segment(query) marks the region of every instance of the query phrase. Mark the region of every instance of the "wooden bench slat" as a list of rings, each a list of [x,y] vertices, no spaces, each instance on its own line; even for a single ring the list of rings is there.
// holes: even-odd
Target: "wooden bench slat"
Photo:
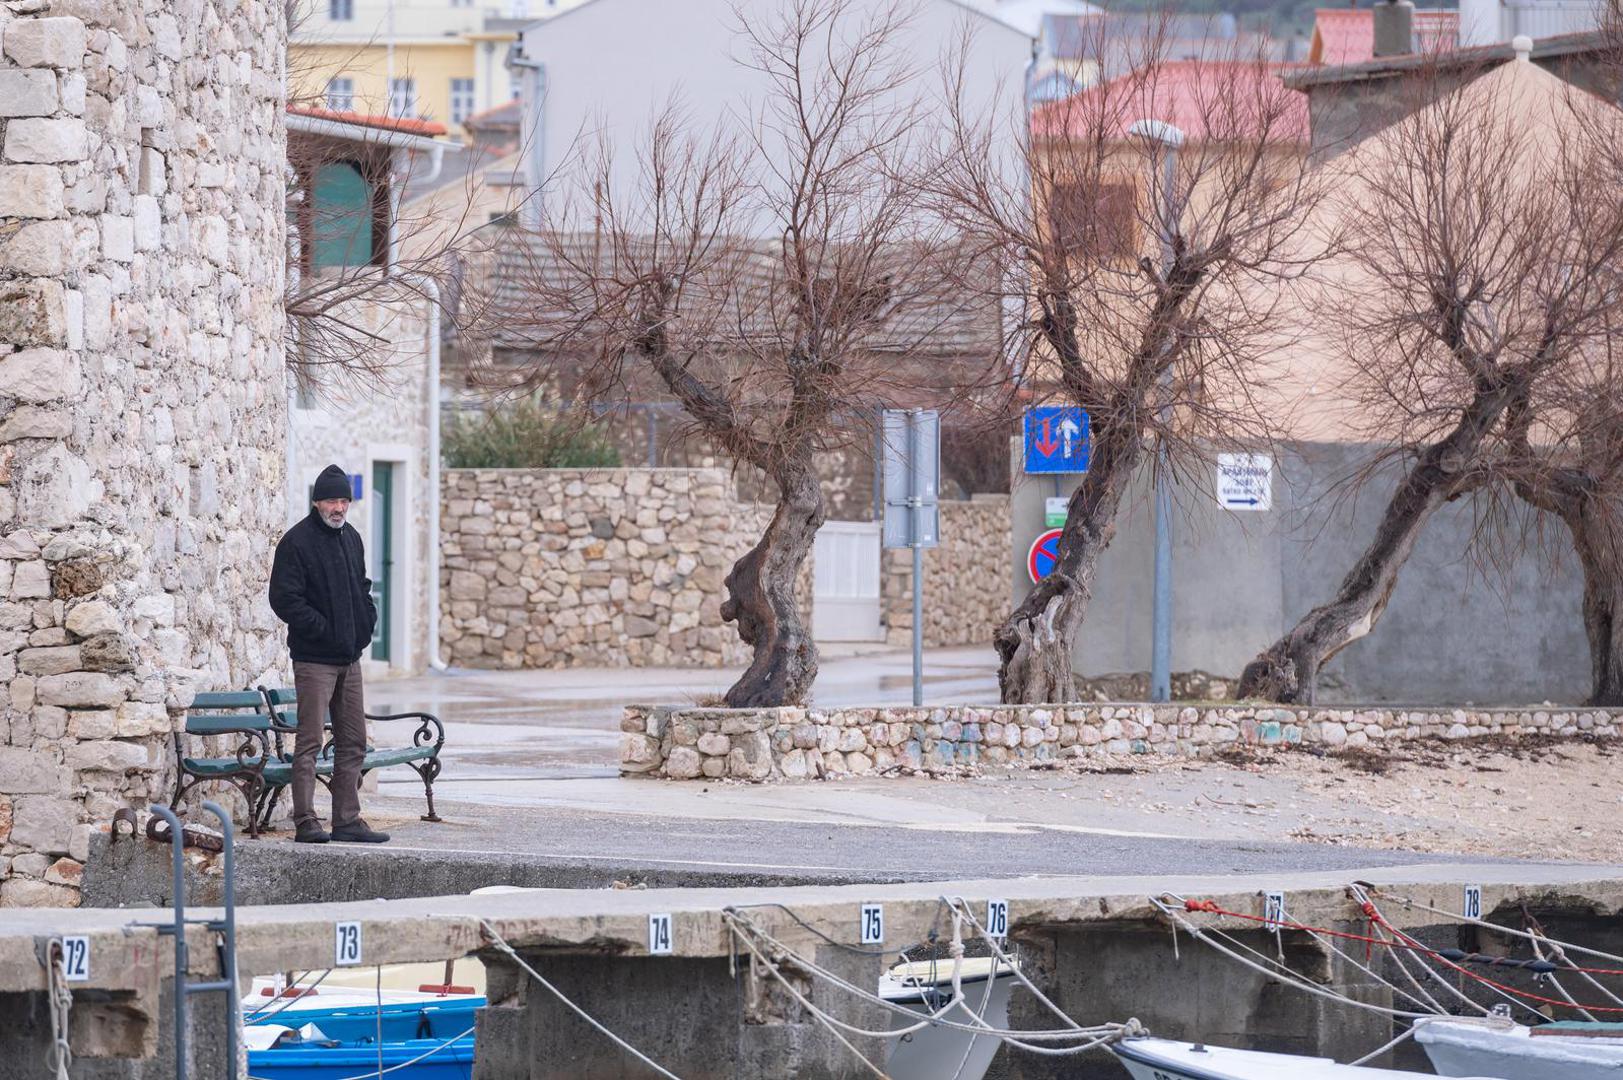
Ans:
[[[239,713],[241,714],[188,714],[185,721],[185,730],[188,734],[205,735],[223,734],[233,731],[268,731],[272,725],[271,717],[265,714]]]
[[[264,699],[258,691],[245,690],[241,691],[203,692],[195,695],[190,707],[196,709],[261,708],[264,704]]]

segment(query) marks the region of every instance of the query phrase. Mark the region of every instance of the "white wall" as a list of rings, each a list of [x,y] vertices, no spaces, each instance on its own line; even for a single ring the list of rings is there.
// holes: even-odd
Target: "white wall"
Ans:
[[[729,112],[741,114],[763,95],[764,78],[732,61],[747,56],[747,46],[738,36],[732,0],[590,0],[576,8],[526,29],[521,36],[524,57],[542,66],[529,72],[525,95],[529,141],[534,148],[528,164],[532,186],[559,168],[585,131],[606,130],[617,162],[632,163],[652,117],[677,95],[695,123],[711,123]],[[967,100],[998,104],[1002,116],[1018,117],[1033,42],[1024,34],[951,0],[922,0],[905,40],[922,75],[910,92],[935,98],[940,89],[939,60],[967,25],[974,31]],[[777,0],[749,0],[749,6],[767,17],[779,11]],[[876,11],[888,0],[857,0],[858,11]]]
[[[428,583],[427,515],[436,509],[439,501],[428,497],[425,305],[419,301],[408,315],[394,305],[366,304],[346,315],[393,342],[387,357],[378,357],[388,368],[381,381],[364,387],[331,374],[321,379],[316,391],[297,402],[290,412],[289,459],[291,474],[285,500],[289,525],[308,513],[307,488],[328,464],[338,464],[348,473],[364,476],[363,500],[352,504],[348,521],[360,532],[367,549],[370,577],[378,548],[373,526],[373,463],[395,462],[393,597],[390,662],[376,665],[375,675],[420,673],[427,666],[427,613],[424,604]],[[363,660],[371,670],[370,651]]]

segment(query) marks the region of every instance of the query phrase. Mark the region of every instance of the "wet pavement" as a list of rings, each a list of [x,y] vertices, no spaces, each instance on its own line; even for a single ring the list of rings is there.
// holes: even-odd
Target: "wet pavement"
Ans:
[[[1107,765],[1088,771],[991,770],[972,778],[878,777],[800,784],[749,784],[732,781],[674,782],[616,775],[619,722],[624,702],[701,702],[720,694],[736,674],[727,670],[623,670],[497,672],[464,670],[371,684],[369,711],[426,709],[446,721],[445,771],[435,788],[445,823],[423,823],[421,784],[409,770],[388,770],[367,802],[367,816],[396,835],[389,849],[402,854],[457,850],[463,858],[502,857],[553,867],[601,868],[629,878],[688,875],[795,876],[802,880],[852,881],[983,876],[1326,870],[1427,862],[1446,856],[1340,842],[1288,842],[1292,831],[1322,821],[1326,802],[1280,782],[1215,763],[1161,763],[1150,776]],[[824,658],[814,700],[823,704],[909,703],[912,659],[906,651],[847,652]],[[926,701],[996,701],[995,657],[987,649],[956,649],[927,654]]]
[[[427,710],[447,724],[446,785],[617,776],[619,722],[626,702],[696,703],[721,695],[737,676],[740,669],[624,669],[489,671],[462,668],[413,678],[375,681],[367,687],[368,712]],[[828,705],[908,704],[912,699],[911,653],[903,651],[825,646],[813,702]],[[925,664],[926,701],[996,702],[996,657],[988,648],[929,650]]]

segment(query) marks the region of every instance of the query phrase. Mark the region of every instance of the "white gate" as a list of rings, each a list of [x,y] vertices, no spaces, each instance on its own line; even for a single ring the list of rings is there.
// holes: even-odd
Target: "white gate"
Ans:
[[[877,522],[830,521],[824,523],[816,535],[814,553],[814,578],[813,634],[816,640],[830,642],[883,640],[880,597],[881,563],[881,524]]]

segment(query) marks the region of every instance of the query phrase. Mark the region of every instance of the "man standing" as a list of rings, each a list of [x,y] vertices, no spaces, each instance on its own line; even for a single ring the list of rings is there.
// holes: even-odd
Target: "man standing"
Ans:
[[[360,817],[359,787],[366,744],[366,730],[360,657],[372,639],[377,616],[359,533],[344,521],[352,499],[349,478],[338,465],[330,465],[319,475],[312,489],[312,512],[286,532],[276,549],[269,587],[270,605],[287,626],[297,700],[297,730],[291,782],[297,843],[324,843],[330,840],[371,843],[387,842],[388,835],[370,829]],[[322,830],[313,805],[317,758],[323,744],[325,719],[330,709],[333,730],[332,833]]]

